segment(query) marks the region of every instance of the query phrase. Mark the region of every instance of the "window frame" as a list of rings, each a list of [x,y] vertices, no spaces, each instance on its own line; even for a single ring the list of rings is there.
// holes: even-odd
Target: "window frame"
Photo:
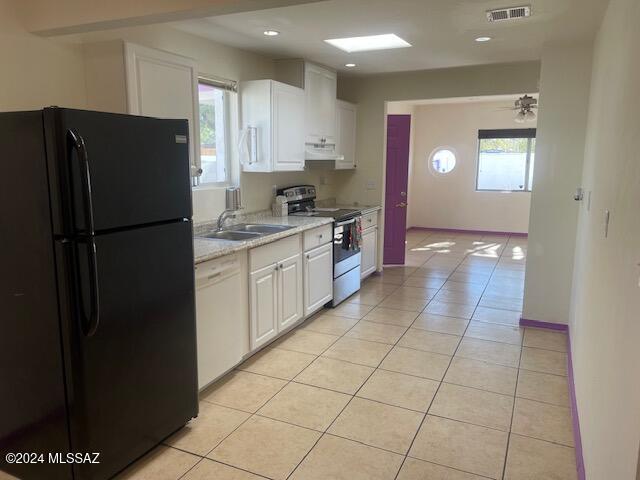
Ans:
[[[476,179],[475,192],[520,193],[531,193],[533,186],[531,181],[532,188],[529,190],[530,178],[531,155],[532,153],[531,147],[533,142],[536,138],[536,128],[522,128],[518,129],[505,129],[483,130],[478,130],[478,138],[476,168]],[[527,139],[527,149],[525,165],[525,169],[524,188],[520,190],[492,189],[479,188],[481,141],[484,139],[498,139],[496,138],[517,139]]]
[[[454,147],[447,145],[440,145],[432,150],[427,158],[428,168],[431,174],[437,177],[445,177],[455,172],[459,165],[459,156],[457,151]],[[436,170],[433,166],[433,160],[435,155],[439,152],[444,150],[449,151],[453,154],[454,158],[454,166],[450,171],[446,172],[440,172]]]
[[[228,94],[224,95],[223,106],[225,157],[224,161],[225,177],[225,181],[209,182],[201,182],[202,168],[201,154],[200,123],[200,105],[199,90],[196,89],[198,110],[195,115],[197,125],[196,126],[198,133],[198,141],[196,159],[196,167],[199,173],[193,177],[192,187],[202,189],[227,187],[233,183],[232,177],[233,175],[231,161],[232,153],[231,144],[232,134],[231,130],[232,128],[230,98]],[[197,87],[202,84],[231,93],[237,93],[238,90],[236,81],[223,79],[208,75],[200,74],[197,78]]]

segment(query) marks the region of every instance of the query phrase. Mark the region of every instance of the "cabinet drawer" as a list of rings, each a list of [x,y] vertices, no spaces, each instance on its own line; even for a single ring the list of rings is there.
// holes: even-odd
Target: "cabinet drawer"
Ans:
[[[300,234],[297,234],[250,250],[249,255],[250,271],[254,272],[271,264],[276,263],[292,256],[300,252]]]
[[[362,216],[362,228],[364,229],[377,225],[378,213],[379,212],[375,211],[369,213]]]
[[[332,224],[328,224],[307,231],[303,233],[303,247],[305,252],[309,250],[332,241]]]

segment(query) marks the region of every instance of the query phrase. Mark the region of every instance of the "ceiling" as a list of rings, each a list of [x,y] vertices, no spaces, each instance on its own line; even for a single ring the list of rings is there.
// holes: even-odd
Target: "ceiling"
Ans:
[[[544,42],[561,43],[589,40],[594,36],[607,5],[607,0],[460,0],[329,0],[315,3],[218,16],[173,23],[173,27],[228,45],[261,53],[274,58],[291,57],[303,57],[352,74],[365,74],[430,69],[539,59]],[[412,48],[347,54],[325,43],[324,39],[378,34],[395,33],[412,44]],[[531,4],[533,16],[523,20],[489,23],[484,15],[487,9]],[[263,30],[276,30],[282,33],[275,37],[263,36]],[[473,40],[479,36],[492,36],[492,41],[480,43]],[[357,68],[345,69],[344,63],[356,62]]]

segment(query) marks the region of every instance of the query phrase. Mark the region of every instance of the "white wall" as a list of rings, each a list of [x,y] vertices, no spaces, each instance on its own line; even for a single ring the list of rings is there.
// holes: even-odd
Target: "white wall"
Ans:
[[[2,70],[0,77],[0,111],[38,109],[46,106],[57,105],[81,108],[85,106],[85,83],[81,48],[77,45],[41,38],[27,33],[21,25],[14,9],[15,3],[8,0],[0,0],[0,63]]]
[[[591,69],[592,44],[566,47],[555,45],[547,45],[543,51],[540,86],[540,104],[537,133],[536,160],[533,182],[535,186],[531,201],[528,251],[526,271],[523,317],[529,319],[566,324],[568,320],[573,270],[573,260],[579,203],[572,199],[574,192],[581,182]]]
[[[640,96],[637,89],[640,84],[640,3],[636,0],[612,0],[596,41],[586,141],[583,182],[586,190],[592,192],[590,210],[585,200],[580,206],[575,262],[573,304],[570,326],[576,389],[587,478],[594,480],[604,479],[627,480],[637,479],[638,448],[640,441],[640,350],[638,342],[640,338],[640,212]],[[609,235],[605,239],[603,223],[605,209],[611,212]]]
[[[535,128],[535,122],[520,125],[514,122],[514,111],[503,109],[512,105],[513,99],[496,102],[453,103],[416,106],[413,118],[414,143],[410,185],[408,226],[453,229],[526,233],[528,228],[530,200],[531,194],[527,192],[476,192],[476,181],[478,142],[478,129]],[[457,155],[455,170],[446,175],[435,175],[429,168],[429,156],[434,149],[444,146],[452,147]]]
[[[351,203],[355,201],[370,204],[383,202],[383,167],[386,102],[409,100],[512,94],[538,91],[539,62],[523,62],[521,63],[490,65],[402,73],[347,77],[339,77],[338,86],[338,97],[358,104],[357,154],[357,169],[336,178],[338,198],[341,203]],[[369,181],[373,182],[373,188],[367,188]]]

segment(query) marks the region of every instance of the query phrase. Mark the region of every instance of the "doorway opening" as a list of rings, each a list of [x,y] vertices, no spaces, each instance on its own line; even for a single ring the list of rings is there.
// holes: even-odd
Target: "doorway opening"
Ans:
[[[411,245],[418,239],[427,237],[423,233],[440,237],[470,236],[527,237],[531,192],[534,187],[536,132],[537,119],[534,111],[523,119],[515,105],[524,94],[480,97],[419,100],[386,103],[386,159],[384,163],[385,187],[385,206],[384,265],[410,265],[424,261],[429,252],[439,251],[424,245]],[[537,93],[527,98],[537,99]]]

